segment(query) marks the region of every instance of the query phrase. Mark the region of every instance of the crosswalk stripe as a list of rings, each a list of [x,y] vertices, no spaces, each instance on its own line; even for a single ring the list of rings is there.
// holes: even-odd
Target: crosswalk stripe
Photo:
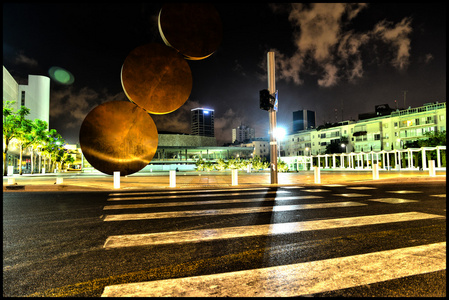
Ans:
[[[153,281],[107,286],[101,297],[139,296],[146,297],[176,296],[191,297],[209,297],[213,296],[226,297],[288,297],[312,294],[370,284],[415,275],[438,271],[446,269],[446,242],[383,251],[295,264],[215,274]]]
[[[154,219],[167,218],[188,217],[192,217],[216,215],[243,214],[250,213],[275,212],[284,211],[289,211],[305,209],[333,208],[338,207],[363,206],[368,204],[366,204],[355,202],[336,202],[332,203],[317,203],[311,204],[289,205],[280,205],[264,207],[229,208],[227,209],[211,209],[205,210],[183,211],[162,212],[148,213],[126,214],[111,215],[107,215],[103,221],[122,221],[133,220]]]
[[[417,191],[403,190],[400,190],[396,191],[385,191],[388,193],[392,193],[405,194],[418,193],[422,193],[421,191]]]
[[[179,193],[185,194],[189,194],[195,193],[193,194],[202,193],[220,192],[229,191],[237,191],[258,190],[267,190],[270,188],[266,187],[262,187],[258,188],[257,187],[253,188],[243,188],[221,189],[194,190],[172,191],[156,191],[134,192],[120,192],[108,194],[111,196],[117,196],[138,195],[142,195],[155,194],[159,195],[172,194],[181,194]]]
[[[418,202],[417,200],[413,200],[397,198],[380,198],[378,199],[369,199],[369,201],[373,201],[386,203],[395,204],[411,202]]]
[[[345,193],[343,194],[334,194],[334,196],[349,197],[360,197],[371,196],[366,194],[350,193]]]
[[[279,190],[277,191],[254,192],[249,192],[241,193],[239,192],[210,194],[199,194],[194,196],[195,198],[202,197],[208,197],[231,196],[253,195],[268,194],[287,194],[291,192],[289,191]],[[127,197],[122,197],[124,198],[118,197],[108,198],[108,201],[134,200],[140,200],[159,199],[164,198],[162,199],[187,198],[192,198],[192,195],[186,195],[182,194],[182,195],[178,194],[174,195],[167,195],[165,196],[161,194],[158,194],[158,196],[149,196]],[[146,194],[141,194],[144,195]]]
[[[295,222],[257,225],[193,230],[183,231],[163,232],[143,234],[109,236],[104,245],[104,248],[112,248],[136,246],[194,242],[254,236],[283,234],[317,230],[340,228],[368,225],[380,224],[438,218],[444,218],[443,216],[416,212],[401,213],[354,217]]]
[[[299,200],[308,199],[316,199],[323,198],[322,196],[310,195],[303,196],[293,196],[261,198],[236,199],[224,200],[207,200],[199,201],[177,202],[149,203],[141,204],[134,204],[112,205],[108,205],[103,208],[105,210],[126,209],[145,208],[168,207],[184,206],[199,205],[220,204],[239,203],[252,202],[271,201],[275,200],[276,201]]]

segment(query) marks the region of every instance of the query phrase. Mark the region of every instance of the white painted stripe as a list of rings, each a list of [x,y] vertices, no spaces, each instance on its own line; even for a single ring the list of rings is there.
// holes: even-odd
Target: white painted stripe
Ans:
[[[383,203],[397,204],[411,202],[418,202],[417,200],[413,200],[397,198],[380,198],[378,199],[367,199],[370,201],[385,202]]]
[[[365,204],[354,202],[336,202],[334,203],[320,203],[312,204],[290,205],[280,205],[264,207],[229,208],[227,209],[212,209],[204,210],[182,211],[162,212],[148,213],[127,214],[111,215],[107,215],[103,221],[119,221],[153,219],[167,218],[192,217],[218,215],[240,214],[269,212],[290,211],[305,209],[333,208],[338,207],[363,206],[367,204]]]
[[[446,194],[439,194],[435,195],[429,195],[432,197],[439,197],[446,198]]]
[[[222,200],[209,200],[199,201],[177,202],[149,203],[141,204],[135,204],[113,205],[104,206],[104,210],[124,209],[145,208],[166,207],[187,206],[198,205],[219,204],[240,203],[251,202],[276,201],[298,200],[309,199],[314,199],[323,198],[322,196],[310,195],[304,196],[289,196],[281,197],[259,198],[238,199]]]
[[[320,189],[306,189],[302,191],[309,192],[330,192],[330,190]]]
[[[158,195],[173,194],[178,194],[183,193],[181,194],[196,193],[207,193],[214,192],[235,191],[257,190],[265,190],[270,189],[267,187],[263,187],[259,188],[233,188],[223,189],[193,190],[171,191],[157,191],[135,192],[124,192],[112,193],[108,195],[111,196],[117,196],[138,195],[149,195],[154,194]]]
[[[348,189],[363,190],[374,189],[378,189],[375,187],[348,187]]]
[[[300,186],[284,186],[281,188],[286,189],[301,189],[305,187]]]
[[[255,192],[251,192],[239,193],[241,192],[233,193],[225,193],[209,194],[187,195],[181,194],[180,196],[179,194],[173,195],[163,195],[161,194],[157,196],[143,196],[134,197],[112,198],[108,198],[108,201],[134,200],[162,199],[161,198],[165,199],[184,198],[189,198],[208,197],[231,196],[257,195],[266,194],[286,194],[291,192],[289,191],[279,190],[277,191],[267,191]]]
[[[346,193],[344,194],[334,194],[334,196],[349,197],[360,197],[369,196],[371,195],[364,194],[350,193]]]
[[[327,184],[329,185],[324,185],[322,186],[329,187],[344,187],[347,185],[337,184]]]
[[[119,297],[128,296],[147,297],[176,296],[189,297],[288,297],[312,294],[360,286],[415,275],[438,271],[446,269],[446,242],[383,251],[330,259],[287,265],[248,270],[190,277],[161,280],[115,285],[105,287],[102,297]]]
[[[224,239],[281,234],[296,233],[307,231],[330,229],[379,224],[437,218],[445,218],[439,215],[429,214],[415,212],[402,213],[378,215],[331,219],[296,222],[268,224],[208,229],[182,231],[164,232],[141,234],[109,236],[104,245],[104,248],[112,248],[136,246],[168,244],[177,243],[197,242]]]
[[[385,191],[388,193],[394,193],[403,194],[418,193],[423,193],[420,191],[412,191],[404,190],[401,190],[397,191]]]

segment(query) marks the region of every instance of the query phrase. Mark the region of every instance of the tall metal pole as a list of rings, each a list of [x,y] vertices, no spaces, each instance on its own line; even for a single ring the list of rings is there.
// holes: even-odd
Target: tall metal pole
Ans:
[[[270,172],[271,184],[278,184],[277,156],[277,145],[275,133],[276,131],[276,111],[272,108],[269,112],[270,132],[269,130],[270,136]],[[274,95],[276,89],[275,88],[275,52],[268,52],[267,57],[268,65],[267,63],[268,77],[268,89],[271,95]]]

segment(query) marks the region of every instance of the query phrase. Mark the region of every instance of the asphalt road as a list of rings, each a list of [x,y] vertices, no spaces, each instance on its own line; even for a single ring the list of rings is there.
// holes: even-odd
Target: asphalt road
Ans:
[[[3,193],[3,296],[162,296],[422,296],[446,296],[446,182],[420,181],[413,183],[361,183],[299,187],[257,188],[183,191],[51,192]]]

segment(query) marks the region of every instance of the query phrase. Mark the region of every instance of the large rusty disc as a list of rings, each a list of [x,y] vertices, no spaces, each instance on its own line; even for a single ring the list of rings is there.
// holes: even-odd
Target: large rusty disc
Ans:
[[[166,45],[170,46],[177,50],[187,58],[193,60],[203,59],[209,56],[215,52],[220,44],[222,39],[222,24],[218,13],[214,6],[208,3],[170,3],[164,5],[159,13],[158,24],[160,34]]]
[[[150,115],[142,109],[129,101],[110,101],[102,104],[94,108],[85,118],[81,126],[79,138],[82,151],[86,159],[93,167],[102,172],[111,175],[116,171],[120,171],[121,176],[128,175],[139,171],[147,165],[152,159],[157,150],[158,140],[158,134],[156,126]]]
[[[123,64],[121,72],[121,80],[123,89],[128,99],[147,111],[153,114],[164,114],[172,112],[182,106],[187,100],[190,95],[192,88],[192,77],[190,68],[186,60],[175,50],[162,44],[148,44],[135,48],[126,58]]]

